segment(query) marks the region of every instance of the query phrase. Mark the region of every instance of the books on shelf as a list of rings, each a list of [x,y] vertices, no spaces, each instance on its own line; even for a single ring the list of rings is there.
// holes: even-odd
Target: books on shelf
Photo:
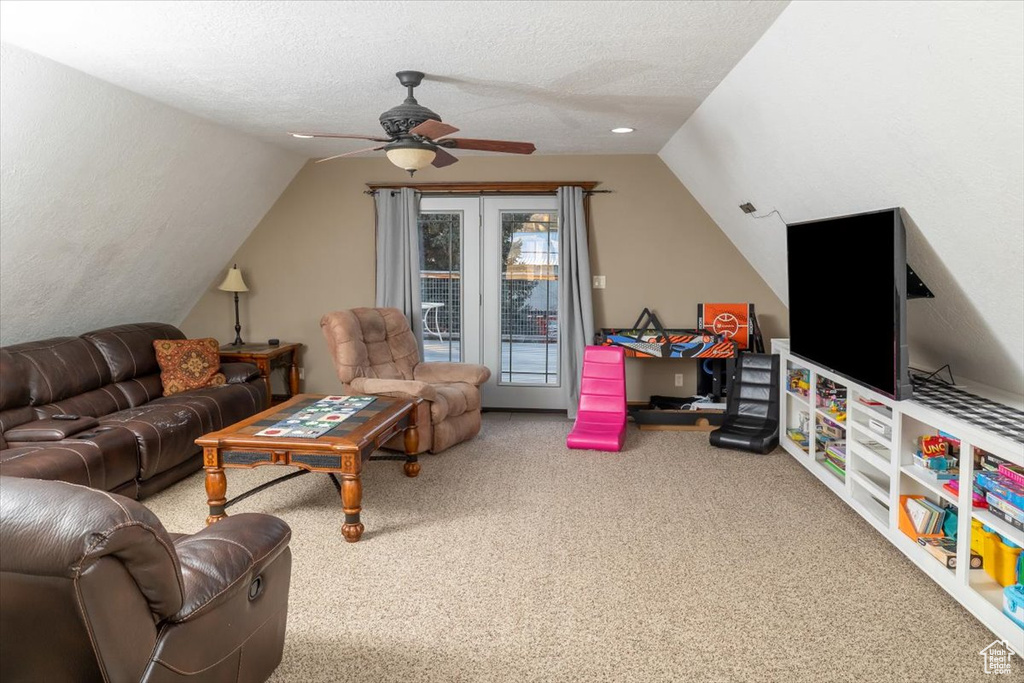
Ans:
[[[933,535],[940,533],[945,515],[945,510],[925,498],[911,498],[906,501],[906,509],[915,530],[918,534]]]

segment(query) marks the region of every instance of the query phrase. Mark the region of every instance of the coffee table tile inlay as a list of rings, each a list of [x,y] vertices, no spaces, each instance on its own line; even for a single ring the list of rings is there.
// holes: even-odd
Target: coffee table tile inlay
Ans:
[[[207,525],[226,517],[225,509],[234,503],[268,487],[308,472],[327,473],[340,491],[345,519],[341,530],[346,541],[357,542],[365,528],[360,519],[362,491],[360,476],[362,464],[368,460],[403,460],[405,475],[416,478],[421,468],[415,453],[418,446],[418,434],[415,422],[416,407],[420,401],[386,397],[379,397],[322,436],[312,439],[258,436],[256,433],[322,399],[322,395],[301,394],[281,404],[222,430],[205,435],[195,441],[203,448],[209,511]],[[294,472],[266,483],[231,500],[226,499],[227,481],[224,469],[257,467],[265,465],[280,465],[301,468]],[[406,455],[372,455],[380,446],[403,431]]]

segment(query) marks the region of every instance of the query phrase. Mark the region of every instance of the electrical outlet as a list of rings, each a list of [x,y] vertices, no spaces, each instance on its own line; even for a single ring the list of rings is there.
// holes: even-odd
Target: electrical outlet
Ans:
[[[605,289],[606,285],[606,277],[602,275],[593,276],[593,289]]]
[[[674,382],[676,387],[683,387],[684,377],[683,373],[676,373],[674,376]]]
[[[749,202],[739,205],[739,207],[744,213],[749,214],[754,213],[757,209],[750,203]]]

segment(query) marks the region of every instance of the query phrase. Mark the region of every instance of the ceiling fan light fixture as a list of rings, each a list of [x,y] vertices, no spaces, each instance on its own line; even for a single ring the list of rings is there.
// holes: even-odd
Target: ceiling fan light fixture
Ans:
[[[412,175],[415,171],[423,169],[432,163],[436,156],[436,152],[432,146],[412,140],[401,140],[385,147],[387,157],[394,165],[407,171]]]
[[[611,133],[622,134],[626,134],[631,133],[635,131],[635,129],[630,127],[618,127],[611,129]]]

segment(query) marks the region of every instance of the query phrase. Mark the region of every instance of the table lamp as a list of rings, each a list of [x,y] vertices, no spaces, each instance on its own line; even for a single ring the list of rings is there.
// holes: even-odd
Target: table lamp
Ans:
[[[239,320],[239,298],[238,293],[249,291],[236,264],[228,270],[225,280],[220,284],[219,289],[223,291],[234,292],[235,319],[236,317],[235,328],[236,336],[231,345],[238,346],[245,344],[240,336],[240,332],[241,328]]]

